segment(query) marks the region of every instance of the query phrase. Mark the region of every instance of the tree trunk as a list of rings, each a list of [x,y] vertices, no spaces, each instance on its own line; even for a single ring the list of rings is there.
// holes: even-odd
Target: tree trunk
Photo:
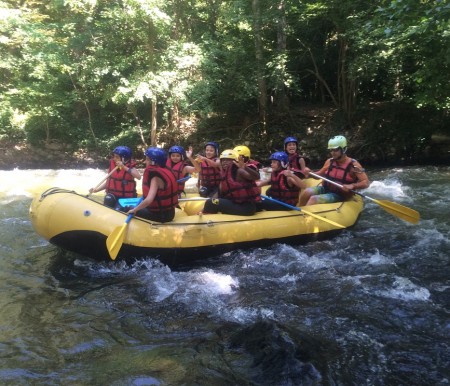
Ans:
[[[261,12],[260,7],[259,0],[252,0],[252,6],[254,19],[253,24],[253,28],[255,43],[256,67],[257,76],[258,80],[258,85],[259,95],[258,100],[259,120],[263,127],[263,131],[265,130],[266,122],[267,100],[267,89],[265,80],[264,76],[263,65],[263,50],[261,32]]]
[[[87,113],[89,130],[91,134],[95,144],[96,147],[97,145],[97,139],[93,128],[92,123],[91,113],[88,105],[86,101],[82,96],[80,91],[77,86],[71,74],[70,73],[68,74],[71,80],[73,86],[80,100],[83,104]]]
[[[156,140],[157,128],[157,105],[156,96],[155,99],[152,99],[152,109],[151,128],[151,135],[150,140],[151,146],[156,146],[157,142]]]
[[[284,0],[280,0],[278,6],[279,16],[277,22],[277,48],[279,57],[283,59],[283,69],[279,75],[279,78],[277,79],[276,102],[277,107],[279,111],[288,111],[289,103],[286,91],[285,83],[286,69],[285,62],[284,58],[286,57],[287,42],[286,31],[287,25],[285,9],[285,4]]]
[[[179,104],[178,100],[175,100],[172,105],[171,114],[170,125],[171,131],[180,127],[179,105]]]
[[[339,38],[338,82],[338,100],[340,107],[345,114],[349,125],[351,126],[356,103],[355,92],[355,87],[356,83],[354,79],[348,79],[347,62],[347,52],[349,48],[348,45],[347,40],[341,36]]]

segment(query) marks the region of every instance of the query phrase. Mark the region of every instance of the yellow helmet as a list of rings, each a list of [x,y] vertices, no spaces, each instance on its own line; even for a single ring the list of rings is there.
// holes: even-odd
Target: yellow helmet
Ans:
[[[236,161],[240,160],[239,159],[239,155],[235,150],[229,149],[227,149],[223,151],[222,152],[220,155],[220,159],[232,159]]]
[[[249,158],[251,157],[251,153],[249,148],[247,146],[239,145],[241,146],[236,146],[233,150],[237,152],[238,154],[243,156]]]

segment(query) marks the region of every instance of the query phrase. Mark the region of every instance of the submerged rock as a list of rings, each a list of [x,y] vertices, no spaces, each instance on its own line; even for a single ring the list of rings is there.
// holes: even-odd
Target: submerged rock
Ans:
[[[235,333],[230,339],[231,347],[241,347],[249,354],[253,357],[252,369],[253,375],[253,383],[260,385],[282,385],[286,386],[291,385],[317,385],[322,379],[321,375],[317,369],[309,362],[304,359],[308,357],[306,346],[300,337],[292,337],[289,333],[273,322],[264,321],[260,321]]]

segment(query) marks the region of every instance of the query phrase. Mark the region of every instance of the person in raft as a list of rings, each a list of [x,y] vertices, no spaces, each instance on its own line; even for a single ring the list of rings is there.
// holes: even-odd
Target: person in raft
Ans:
[[[306,162],[304,157],[299,154],[299,149],[298,140],[294,137],[287,137],[284,141],[284,150],[288,156],[289,164],[289,169],[295,172],[300,178],[304,178],[304,171],[306,167]]]
[[[211,198],[206,201],[203,210],[203,214],[212,214],[220,212],[224,214],[247,216],[255,214],[256,208],[255,203],[259,194],[255,181],[260,178],[258,171],[253,168],[246,165],[243,159],[239,156],[237,152],[231,149],[227,149],[222,152],[220,156],[221,168],[221,180],[219,188],[219,198]]]
[[[259,176],[259,172],[259,171],[262,167],[262,164],[258,161],[251,159],[251,152],[250,150],[247,146],[241,145],[237,146],[233,149],[233,150],[237,152],[240,158],[242,158],[246,166],[253,168],[257,171]],[[261,188],[257,186],[256,181],[251,182],[254,186],[256,197],[255,201],[258,209],[258,205],[261,201]],[[257,179],[259,180],[261,178],[260,177]]]
[[[306,188],[305,182],[293,171],[288,169],[289,165],[289,161],[287,153],[283,152],[275,152],[270,157],[272,173],[271,174],[270,179],[261,180],[256,183],[259,187],[270,185],[270,187],[267,191],[266,195],[292,206],[296,206],[299,199],[300,190]],[[258,210],[267,210],[271,211],[284,210],[290,210],[285,206],[276,202],[265,199],[259,205]]]
[[[219,187],[221,178],[220,170],[219,149],[219,145],[215,142],[207,142],[204,148],[205,152],[205,155],[198,154],[196,157],[197,162],[199,162],[201,168],[198,179],[199,193],[200,196],[205,198],[212,197],[217,197]]]
[[[175,178],[178,182],[178,194],[180,198],[184,192],[185,182],[187,181],[184,179],[194,172],[200,172],[201,169],[199,164],[192,157],[193,149],[191,145],[186,153],[182,146],[175,145],[169,148],[169,157],[167,160],[166,165],[174,174]],[[190,165],[186,160],[187,159],[191,162],[193,166]]]
[[[165,165],[168,157],[166,151],[162,149],[154,147],[150,147],[145,151],[146,161],[146,167],[144,171],[142,186],[143,196],[143,200],[134,208],[128,211],[127,214],[136,214],[136,216],[163,223],[172,221],[175,215],[175,208],[178,204],[178,184],[172,171]]]
[[[118,201],[119,198],[130,198],[137,197],[136,186],[136,179],[140,181],[141,177],[139,171],[135,168],[136,164],[132,157],[132,152],[130,148],[126,146],[118,146],[113,151],[113,156],[110,161],[108,173],[116,169],[103,184],[96,188],[91,188],[89,191],[90,194],[105,190],[106,194],[104,200],[104,205],[113,208],[120,208]]]
[[[353,196],[352,190],[365,189],[369,187],[370,182],[363,168],[359,162],[347,156],[347,141],[344,136],[340,135],[331,138],[328,143],[328,149],[331,154],[331,158],[327,159],[322,168],[315,173],[342,185],[342,188],[324,181],[318,186],[305,189],[300,198],[300,206],[345,201]],[[309,169],[306,169],[306,175],[308,176]]]
[[[253,167],[257,170],[261,169],[262,168],[262,164],[258,161],[253,159],[251,159],[251,152],[249,148],[247,146],[243,145],[238,145],[240,146],[236,146],[233,150],[237,152],[243,159],[247,166],[252,167]]]

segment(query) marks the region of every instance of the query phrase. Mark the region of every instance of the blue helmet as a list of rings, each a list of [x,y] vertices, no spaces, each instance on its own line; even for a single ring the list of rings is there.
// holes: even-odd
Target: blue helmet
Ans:
[[[150,147],[145,151],[145,155],[151,160],[160,166],[165,166],[166,164],[167,158],[167,154],[165,150],[158,148],[154,147]]]
[[[207,145],[208,146],[212,146],[214,147],[216,152],[216,156],[219,156],[219,144],[216,142],[210,141],[205,144],[205,149]]]
[[[288,164],[288,156],[285,152],[281,152],[280,151],[273,153],[269,158],[269,160],[276,160],[280,162],[282,168],[285,169],[287,168]]]
[[[296,143],[296,144],[298,148],[298,140],[294,137],[286,137],[284,141],[284,148],[286,151],[286,145],[289,143]]]
[[[181,155],[182,159],[185,159],[186,155],[184,148],[181,146],[175,145],[171,147],[170,147],[168,151],[169,155],[173,153],[179,153]]]
[[[122,158],[125,160],[130,160],[132,156],[132,152],[130,148],[126,146],[118,146],[113,150],[113,154],[117,154]]]

